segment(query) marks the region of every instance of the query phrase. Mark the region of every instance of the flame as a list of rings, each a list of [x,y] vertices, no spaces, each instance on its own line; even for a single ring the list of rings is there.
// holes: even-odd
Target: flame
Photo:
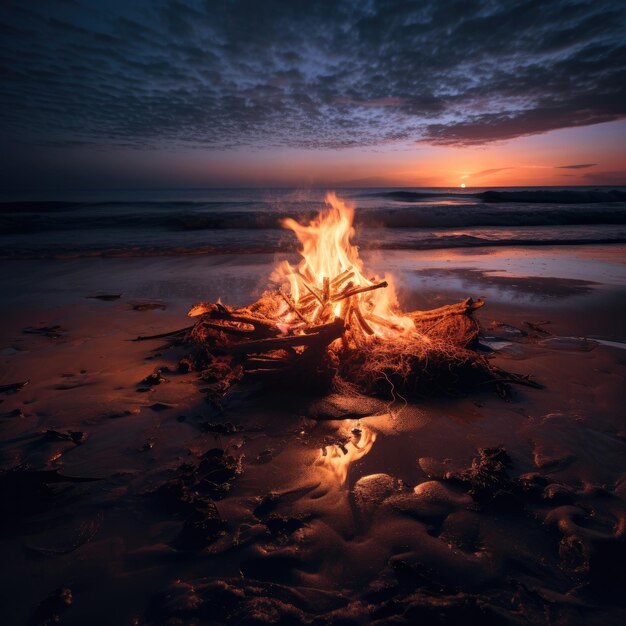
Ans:
[[[316,463],[316,464],[329,470],[331,474],[338,484],[342,485],[346,482],[349,468],[352,463],[360,459],[370,452],[376,439],[376,433],[365,426],[361,426],[360,428],[353,430],[353,438],[344,445],[334,445],[325,447],[322,451]]]
[[[388,275],[381,278],[367,274],[358,253],[358,248],[352,244],[354,208],[330,192],[325,199],[327,207],[306,225],[290,218],[283,220],[282,225],[294,232],[301,245],[301,260],[295,268],[285,260],[277,266],[271,278],[283,286],[294,306],[286,306],[281,321],[291,327],[297,327],[302,321],[301,308],[307,312],[307,320],[322,323],[336,317],[343,318],[349,327],[352,317],[357,318],[366,336],[388,339],[415,332],[415,326],[411,318],[400,313],[392,277]]]

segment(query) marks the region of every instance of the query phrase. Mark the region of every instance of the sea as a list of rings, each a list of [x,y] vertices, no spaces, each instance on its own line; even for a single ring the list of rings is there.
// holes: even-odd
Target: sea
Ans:
[[[323,208],[326,189],[237,189],[175,189],[140,191],[92,191],[4,196],[0,201],[0,257],[4,259],[24,259],[273,253],[297,250],[296,238],[280,224],[288,216],[305,222]],[[626,186],[618,187],[401,188],[356,188],[335,190],[338,196],[355,206],[355,244],[364,249],[433,249],[506,246],[544,246],[626,243]]]

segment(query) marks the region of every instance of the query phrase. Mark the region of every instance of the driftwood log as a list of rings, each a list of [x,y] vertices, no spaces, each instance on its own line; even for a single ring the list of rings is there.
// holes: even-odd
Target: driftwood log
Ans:
[[[350,281],[350,271],[331,280],[324,280],[322,290],[306,284],[308,292],[297,304],[283,291],[267,292],[256,302],[246,307],[234,308],[220,303],[200,303],[191,308],[188,315],[198,319],[185,337],[194,347],[193,362],[208,384],[209,399],[216,401],[234,384],[243,380],[262,381],[267,388],[280,388],[281,393],[326,392],[337,379],[350,383],[361,392],[390,397],[400,394],[419,396],[442,391],[447,393],[492,383],[501,395],[506,395],[509,382],[539,387],[533,380],[494,368],[486,357],[473,349],[479,333],[479,326],[472,314],[485,303],[467,298],[461,302],[426,311],[416,311],[406,314],[415,325],[415,333],[409,337],[398,335],[398,342],[374,336],[373,326],[394,329],[394,323],[363,309],[360,295],[387,286],[385,282],[373,283],[366,287],[355,287]],[[290,325],[280,324],[285,311],[290,313]],[[339,316],[329,306],[342,302]]]

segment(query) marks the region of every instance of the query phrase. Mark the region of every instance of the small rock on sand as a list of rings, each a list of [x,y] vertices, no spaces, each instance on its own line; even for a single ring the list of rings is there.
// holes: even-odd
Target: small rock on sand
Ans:
[[[387,474],[379,473],[365,476],[358,480],[354,486],[352,492],[353,499],[358,512],[365,518],[373,513],[385,499],[395,494],[401,493],[409,489],[402,481]]]

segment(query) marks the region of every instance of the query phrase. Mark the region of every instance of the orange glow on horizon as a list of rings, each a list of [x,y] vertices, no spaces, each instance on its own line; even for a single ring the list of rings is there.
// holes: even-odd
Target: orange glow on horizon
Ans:
[[[118,169],[142,158],[146,177],[172,181],[172,186],[223,187],[357,188],[362,187],[432,187],[459,188],[461,183],[472,188],[522,186],[626,185],[626,153],[623,148],[626,125],[624,121],[517,138],[508,141],[477,146],[440,146],[414,142],[327,150],[271,148],[256,152],[241,148],[217,153],[182,152],[146,154],[119,151],[106,174],[113,179]]]

